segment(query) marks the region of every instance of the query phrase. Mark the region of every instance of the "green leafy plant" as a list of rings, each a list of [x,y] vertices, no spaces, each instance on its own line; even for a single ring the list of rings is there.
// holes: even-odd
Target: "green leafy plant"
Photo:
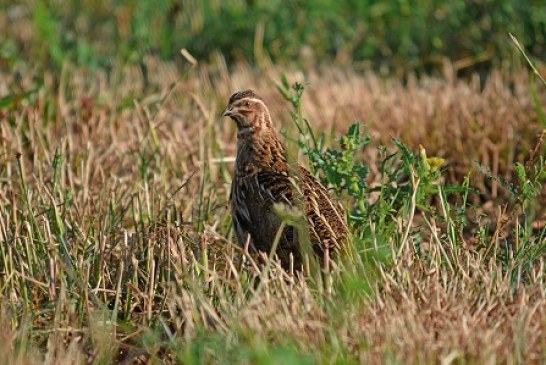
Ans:
[[[365,211],[365,191],[367,187],[366,179],[370,169],[363,162],[358,160],[358,153],[371,141],[370,137],[360,132],[360,122],[355,122],[350,126],[346,135],[340,138],[338,149],[331,147],[325,149],[324,138],[317,139],[307,120],[302,116],[301,104],[304,87],[299,83],[295,83],[290,87],[287,79],[283,77],[282,84],[276,85],[285,98],[293,105],[292,117],[297,127],[299,134],[297,144],[302,152],[307,155],[315,173],[319,174],[324,183],[332,187],[338,195],[346,194],[355,200],[360,212]]]

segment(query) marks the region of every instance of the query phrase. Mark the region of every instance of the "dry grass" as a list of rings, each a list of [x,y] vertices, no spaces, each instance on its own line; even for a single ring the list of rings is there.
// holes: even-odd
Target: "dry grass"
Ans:
[[[229,74],[224,66],[196,68],[182,75],[173,65],[146,58],[146,77],[138,67],[116,68],[109,73],[65,67],[59,79],[46,73],[43,86],[28,98],[1,111],[0,138],[0,283],[1,315],[0,355],[10,363],[71,363],[125,361],[196,363],[471,363],[541,363],[545,360],[546,292],[544,281],[545,230],[519,235],[516,247],[490,234],[484,222],[478,227],[471,246],[460,235],[452,236],[434,213],[417,211],[421,223],[407,238],[409,214],[394,215],[398,228],[389,236],[371,238],[399,255],[393,262],[373,255],[371,247],[358,245],[359,258],[345,264],[346,273],[334,276],[334,293],[326,294],[312,278],[300,281],[283,273],[277,265],[267,276],[251,256],[243,258],[231,239],[227,205],[232,159],[235,149],[234,125],[218,117],[228,96],[235,90],[251,86],[263,94],[279,124],[288,127],[290,113],[273,83],[281,77],[277,69],[258,72],[242,66]],[[353,119],[363,119],[377,142],[387,143],[395,135],[412,147],[424,144],[429,154],[445,157],[449,163],[444,179],[461,183],[477,160],[508,181],[514,177],[514,162],[525,162],[541,124],[525,72],[510,77],[494,71],[481,90],[479,80],[461,81],[450,77],[411,79],[406,82],[326,68],[303,75],[292,73],[291,78],[305,80],[304,113],[314,127],[329,138],[344,131]],[[470,183],[485,194],[473,203],[494,206],[508,200],[497,186],[474,174]],[[35,74],[26,70],[18,83],[13,74],[0,76],[0,96],[15,88],[33,89]],[[368,146],[362,155],[372,170],[370,181],[379,182],[379,153],[375,146]],[[523,260],[522,247],[537,248]],[[546,93],[540,91],[536,97],[544,105]]]

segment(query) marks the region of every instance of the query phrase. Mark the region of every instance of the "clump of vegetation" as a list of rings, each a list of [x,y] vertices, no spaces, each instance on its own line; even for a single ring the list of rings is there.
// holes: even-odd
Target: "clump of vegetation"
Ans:
[[[229,61],[248,60],[265,65],[269,57],[276,62],[300,62],[307,67],[318,61],[347,63],[354,62],[400,73],[442,70],[445,58],[453,61],[456,69],[482,71],[501,64],[503,60],[513,58],[513,51],[506,40],[507,31],[516,34],[532,55],[544,60],[546,33],[546,11],[541,3],[502,0],[450,1],[427,0],[417,3],[382,0],[366,1],[354,0],[341,2],[333,0],[311,1],[270,0],[234,1],[161,0],[152,3],[139,1],[87,2],[66,0],[53,2],[38,1],[34,4],[7,2],[0,7],[1,34],[0,41],[0,65],[26,60],[62,67],[63,62],[70,60],[84,66],[109,66],[116,63],[140,62],[143,54],[154,53],[170,60],[182,48],[186,48],[199,60],[213,58],[219,50]],[[30,25],[31,31],[24,31]]]

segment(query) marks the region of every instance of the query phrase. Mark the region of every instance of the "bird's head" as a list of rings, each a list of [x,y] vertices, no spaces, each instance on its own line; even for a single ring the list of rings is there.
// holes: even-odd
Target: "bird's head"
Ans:
[[[261,98],[252,90],[249,89],[237,92],[232,95],[229,100],[223,115],[231,118],[237,125],[239,132],[250,131],[265,127],[271,127],[271,123],[268,109]]]

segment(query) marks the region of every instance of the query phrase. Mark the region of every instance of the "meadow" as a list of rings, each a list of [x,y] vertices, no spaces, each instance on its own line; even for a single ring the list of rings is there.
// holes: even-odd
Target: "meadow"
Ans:
[[[398,79],[328,67],[304,73],[274,66],[259,70],[241,65],[229,71],[224,64],[201,66],[188,63],[181,72],[174,63],[146,57],[145,68],[123,66],[108,72],[65,65],[58,81],[46,72],[43,86],[28,93],[2,99],[0,187],[0,237],[1,357],[8,363],[161,363],[466,363],[539,363],[544,360],[546,300],[544,277],[544,131],[544,85],[529,79],[527,70],[495,71],[487,80],[461,80],[451,77],[448,64],[443,77]],[[232,238],[228,199],[235,149],[235,125],[220,116],[230,92],[249,86],[259,90],[271,108],[276,122],[302,162],[310,160],[315,172],[332,187],[349,211],[354,238],[353,256],[339,259],[340,270],[325,277],[314,272],[298,279],[275,264],[265,268],[241,250]],[[2,74],[0,90],[16,82],[32,91],[36,74]],[[307,120],[314,133],[301,128],[303,119]],[[328,291],[322,283],[328,279],[332,284]]]
[[[159,1],[155,7],[144,1],[94,2],[69,0],[0,5],[0,364],[235,364],[540,364],[546,362],[546,109],[546,84],[539,76],[544,74],[544,6],[506,0],[442,1],[428,0],[411,7],[404,1],[302,1],[292,8],[284,1]],[[259,92],[271,109],[273,121],[288,145],[291,158],[308,166],[346,208],[352,235],[348,253],[336,258],[337,269],[326,273],[316,267],[300,273],[283,271],[276,259],[268,263],[240,248],[232,234],[229,192],[236,150],[236,126],[221,115],[232,92],[250,87]],[[520,51],[504,31],[516,32],[522,44]],[[284,212],[282,219],[294,225],[298,212]],[[307,14],[313,23],[300,22]]]

